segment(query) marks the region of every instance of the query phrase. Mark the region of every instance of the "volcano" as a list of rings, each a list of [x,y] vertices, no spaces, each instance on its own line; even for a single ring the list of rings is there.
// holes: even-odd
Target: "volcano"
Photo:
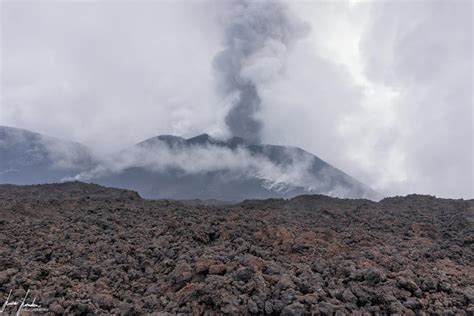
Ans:
[[[214,138],[206,134],[187,139],[171,135],[164,135],[153,137],[118,152],[107,159],[94,159],[87,147],[77,143],[62,141],[29,131],[2,127],[0,131],[1,168],[0,175],[0,183],[27,184],[59,182],[71,180],[85,181],[120,188],[135,190],[143,197],[151,199],[214,199],[228,201],[240,201],[246,199],[277,198],[289,198],[304,194],[321,194],[345,198],[359,198],[378,199],[381,197],[374,190],[314,155],[296,147],[270,145],[266,144],[253,144],[238,136],[224,140]]]

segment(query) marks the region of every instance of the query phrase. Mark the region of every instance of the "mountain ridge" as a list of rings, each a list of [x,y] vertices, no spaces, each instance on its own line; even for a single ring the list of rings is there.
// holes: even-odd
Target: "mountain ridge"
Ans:
[[[366,185],[316,156],[298,147],[263,144],[252,144],[240,137],[233,137],[226,140],[214,138],[207,134],[201,134],[187,139],[182,137],[171,135],[160,135],[146,139],[122,150],[105,160],[96,160],[86,146],[76,143],[55,139],[56,145],[51,148],[47,146],[41,147],[43,141],[53,139],[41,134],[22,129],[0,127],[0,149],[2,153],[9,150],[8,144],[27,149],[22,154],[28,156],[30,147],[40,147],[41,156],[45,157],[40,169],[45,170],[45,175],[39,174],[32,178],[24,175],[39,167],[34,163],[18,170],[18,180],[13,176],[6,177],[0,170],[0,183],[33,184],[47,182],[58,182],[66,180],[83,180],[103,185],[135,190],[147,198],[200,199],[217,199],[231,201],[238,201],[257,198],[288,198],[303,194],[324,194],[338,197],[379,199],[381,196]],[[71,166],[57,166],[57,161],[48,157],[55,157],[61,161],[70,160],[75,163]],[[17,142],[7,137],[13,132],[27,135]],[[71,153],[84,151],[81,156],[85,161],[77,162]],[[57,147],[69,149],[66,153],[56,153]],[[57,173],[47,174],[50,169],[59,170]],[[35,135],[35,141],[31,144],[31,135]],[[2,160],[6,160],[9,155],[2,155]],[[12,161],[6,161],[7,166]]]

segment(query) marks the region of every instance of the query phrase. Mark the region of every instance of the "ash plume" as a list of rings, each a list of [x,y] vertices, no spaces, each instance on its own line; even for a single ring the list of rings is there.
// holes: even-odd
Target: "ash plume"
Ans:
[[[261,139],[262,122],[255,117],[261,106],[261,100],[258,90],[259,84],[272,80],[280,71],[284,65],[285,58],[294,41],[305,35],[308,29],[307,25],[294,16],[284,4],[278,1],[244,1],[233,1],[225,5],[226,11],[222,22],[225,28],[224,41],[225,49],[217,54],[214,60],[214,67],[218,80],[219,92],[233,100],[232,107],[224,120],[232,136],[242,137],[252,143],[259,143]]]

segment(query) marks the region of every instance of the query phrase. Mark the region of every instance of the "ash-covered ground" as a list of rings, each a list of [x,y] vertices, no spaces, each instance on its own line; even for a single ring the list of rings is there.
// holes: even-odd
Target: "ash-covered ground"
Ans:
[[[143,200],[134,192],[78,183],[31,186],[0,185],[0,307],[12,289],[11,301],[21,301],[29,289],[28,303],[36,296],[36,304],[46,308],[50,314],[145,314],[154,312],[185,315],[250,314],[286,315],[405,314],[472,315],[474,311],[474,201],[439,199],[428,196],[415,195],[385,199],[378,203],[366,200],[344,200],[320,196],[302,196],[287,200],[247,201],[234,205],[188,202]],[[14,313],[15,306],[8,306],[5,312]]]

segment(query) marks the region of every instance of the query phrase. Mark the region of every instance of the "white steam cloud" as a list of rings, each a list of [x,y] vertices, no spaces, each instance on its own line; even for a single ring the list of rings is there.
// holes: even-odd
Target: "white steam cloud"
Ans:
[[[151,172],[165,172],[171,170],[177,170],[189,174],[201,174],[220,171],[225,171],[227,176],[247,179],[256,178],[263,181],[263,185],[268,189],[283,192],[293,187],[304,187],[309,192],[319,190],[326,185],[309,172],[314,161],[314,157],[306,153],[289,148],[285,150],[290,158],[290,163],[284,164],[276,164],[263,155],[257,155],[252,153],[244,147],[238,147],[234,149],[210,144],[204,145],[192,145],[184,147],[172,147],[164,142],[157,142],[150,146],[136,146],[126,150],[117,155],[102,157],[99,163],[93,169],[63,180],[66,181],[74,180],[81,181],[87,181],[120,173],[129,168],[142,168]]]

